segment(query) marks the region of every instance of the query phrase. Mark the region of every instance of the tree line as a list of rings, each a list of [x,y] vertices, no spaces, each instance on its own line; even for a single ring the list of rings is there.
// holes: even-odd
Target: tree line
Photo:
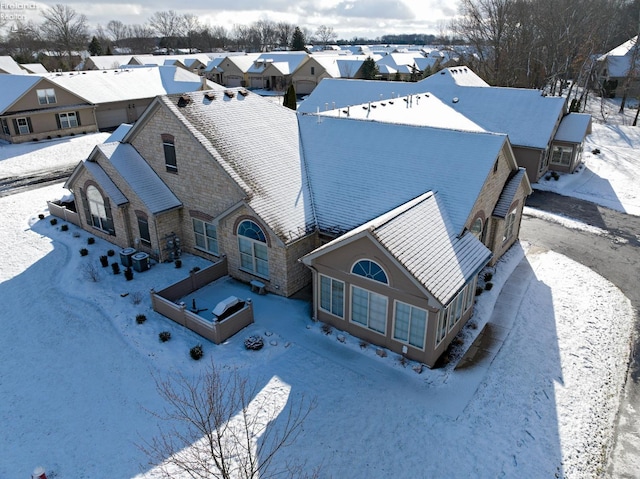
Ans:
[[[596,55],[604,53],[638,34],[640,5],[639,0],[459,0],[459,15],[451,24],[451,31],[471,47],[471,54],[463,61],[490,84],[500,86],[534,87],[540,88],[551,84],[552,94],[556,93],[555,88],[562,88],[569,79],[576,80],[570,84],[587,84]]]

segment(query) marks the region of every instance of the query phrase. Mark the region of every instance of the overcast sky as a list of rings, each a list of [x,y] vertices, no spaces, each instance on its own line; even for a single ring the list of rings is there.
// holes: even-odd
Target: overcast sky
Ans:
[[[350,39],[356,36],[374,39],[385,34],[408,33],[439,33],[441,24],[448,21],[456,12],[457,2],[450,0],[193,0],[189,1],[169,0],[141,0],[135,1],[115,0],[92,2],[80,2],[57,0],[32,1],[28,0],[8,0],[1,3],[1,14],[25,15],[39,23],[41,19],[40,12],[32,7],[44,8],[58,3],[65,4],[86,15],[92,29],[98,24],[106,25],[109,20],[117,19],[126,24],[143,24],[156,11],[174,10],[179,13],[191,13],[199,16],[204,23],[224,26],[230,31],[235,24],[248,25],[259,19],[269,19],[275,21],[284,21],[306,28],[313,34],[320,24],[333,27],[339,38]]]

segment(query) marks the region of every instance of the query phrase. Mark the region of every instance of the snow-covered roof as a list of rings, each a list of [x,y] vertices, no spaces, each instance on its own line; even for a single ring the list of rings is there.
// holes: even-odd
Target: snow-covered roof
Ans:
[[[303,154],[311,187],[314,208],[319,229],[329,231],[348,231],[430,190],[437,191],[446,208],[455,230],[461,232],[486,179],[506,141],[506,135],[451,130],[311,115],[298,115]]]
[[[0,56],[0,73],[5,72],[3,73],[10,74],[24,74],[25,72],[15,60],[10,56]]]
[[[70,184],[72,179],[80,169],[80,167],[84,167],[98,183],[106,194],[118,207],[126,204],[130,202],[100,165],[92,161],[85,159],[78,165],[65,185],[65,187]]]
[[[582,143],[586,135],[590,133],[591,121],[591,115],[572,112],[565,116],[561,121],[555,136],[553,140],[575,143]]]
[[[298,111],[304,113],[310,113],[375,101],[428,92],[487,131],[508,134],[512,145],[544,149],[548,146],[558,120],[564,112],[566,99],[561,97],[545,97],[537,90],[510,88],[488,87],[464,66],[446,69],[418,82],[406,82],[324,79],[300,105]]]
[[[492,215],[500,218],[504,218],[508,215],[510,206],[512,204],[519,187],[522,181],[526,181],[526,168],[519,168],[515,175],[508,180],[504,187],[493,211]]]
[[[306,176],[301,158],[296,114],[292,110],[263,99],[258,95],[242,89],[227,89],[232,95],[216,93],[215,99],[207,98],[206,92],[189,92],[190,102],[183,106],[178,106],[180,95],[164,96],[158,100],[172,111],[247,194],[247,203],[270,227],[281,240],[286,243],[304,236],[309,228],[313,228],[314,220]]]
[[[396,210],[397,214],[393,215],[385,222],[372,228],[371,233],[380,243],[392,255],[443,305],[447,305],[464,286],[490,260],[492,253],[482,242],[468,232],[460,236],[448,221],[446,209],[440,204],[439,195],[427,193],[414,202],[409,202]]]
[[[226,57],[224,62],[222,63],[222,67],[224,70],[226,64],[230,63],[234,65],[241,71],[245,73],[250,69],[253,63],[260,55],[259,53],[248,53],[243,55],[235,55]]]
[[[120,68],[121,65],[125,65],[131,61],[133,55],[129,54],[125,54],[121,55],[97,55],[88,57],[84,62],[84,69],[89,67],[93,69],[104,70],[115,69]]]
[[[637,36],[635,36],[603,55],[599,57],[598,61],[606,61],[609,77],[626,77],[630,68],[633,53],[637,43]]]
[[[199,89],[202,87],[202,77],[175,66],[162,66],[158,67],[141,67],[118,70],[95,70],[72,73],[52,73],[42,76],[94,104],[149,98],[164,94],[181,93]],[[223,87],[212,82],[208,82],[208,88],[223,89]]]
[[[303,259],[305,263],[343,244],[368,233],[410,274],[443,305],[448,304],[462,287],[488,262],[492,254],[477,238],[469,233],[460,236],[451,225],[446,210],[440,203],[438,194],[429,191],[380,216],[371,220],[315,250]]]
[[[117,142],[100,144],[95,148],[102,153],[118,172],[124,182],[128,184],[137,196],[147,207],[151,213],[156,214],[181,206],[181,202],[151,167],[130,144],[125,144]]]
[[[20,65],[25,71],[21,72],[24,73],[30,73],[43,74],[48,73],[48,70],[40,63],[27,63],[25,64],[20,64]]]
[[[119,142],[123,139],[126,134],[131,130],[132,126],[131,124],[125,124],[123,123],[116,128],[112,133],[103,143]]]
[[[0,74],[0,113],[3,113],[23,95],[41,80],[40,76],[21,74],[23,75],[11,74]]]
[[[308,59],[309,55],[305,52],[270,52],[261,54],[256,58],[248,69],[246,73],[262,73],[270,64],[279,63],[287,63],[289,72],[292,73],[303,63]]]
[[[428,92],[423,92],[414,95],[410,95],[389,100],[372,101],[361,105],[357,105],[321,112],[321,116],[342,117],[381,122],[433,127],[469,131],[485,131],[484,129]]]

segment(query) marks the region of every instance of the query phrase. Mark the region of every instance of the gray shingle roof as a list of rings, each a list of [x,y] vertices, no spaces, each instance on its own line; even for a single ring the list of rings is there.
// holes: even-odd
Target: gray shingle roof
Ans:
[[[526,174],[526,168],[519,168],[518,172],[511,178],[506,183],[497,202],[492,215],[501,218],[505,218],[509,212],[509,209],[514,199],[518,189]]]
[[[126,204],[130,201],[125,196],[99,164],[85,159],[82,163],[85,168],[95,179],[110,199],[118,206]]]
[[[314,228],[315,223],[305,169],[301,158],[296,114],[292,110],[265,100],[257,95],[249,92],[240,93],[242,89],[230,89],[234,97],[217,92],[214,99],[208,99],[203,91],[188,93],[192,101],[181,107],[177,106],[180,96],[167,96],[159,99],[178,116],[195,137],[212,155],[246,193],[248,205],[258,214],[285,243],[303,237],[308,230]]]
[[[147,207],[152,214],[157,214],[181,206],[181,202],[166,185],[149,165],[130,144],[126,144],[114,142],[98,145],[97,149],[102,152],[124,180]]]

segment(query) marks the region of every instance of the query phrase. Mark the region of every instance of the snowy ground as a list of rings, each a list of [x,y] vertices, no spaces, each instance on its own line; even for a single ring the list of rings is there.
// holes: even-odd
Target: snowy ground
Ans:
[[[621,292],[595,273],[555,253],[540,253],[524,243],[513,248],[495,270],[492,290],[479,295],[473,323],[480,326],[489,320],[502,285],[519,263],[530,270],[526,297],[514,299],[518,311],[514,326],[489,368],[454,370],[455,362],[436,370],[413,371],[412,365],[402,366],[393,352],[382,359],[371,346],[363,350],[354,338],[323,334],[318,324],[310,321],[308,303],[271,296],[258,296],[233,280],[221,280],[211,295],[198,297],[199,306],[211,307],[221,294],[253,298],[257,322],[222,346],[213,345],[151,311],[147,290],[160,288],[184,276],[191,267],[207,264],[202,259],[186,256],[182,270],[162,263],[128,281],[100,267],[98,257],[112,246],[100,240],[88,246],[87,234],[71,225],[68,232],[37,217],[46,210],[45,200],[63,196],[60,184],[0,199],[3,244],[0,295],[3,300],[0,342],[0,479],[27,478],[36,466],[45,466],[49,479],[153,478],[158,476],[136,445],[156,434],[156,421],[148,411],[161,411],[163,404],[155,389],[154,377],[169,375],[176,370],[195,375],[208,364],[189,359],[189,347],[203,342],[205,355],[222,368],[237,368],[280,400],[276,408],[305,396],[319,400],[297,442],[285,451],[278,463],[292,458],[305,460],[309,468],[321,465],[320,478],[513,477],[597,477],[608,449],[625,373],[633,309]],[[617,136],[598,133],[604,125],[594,125],[603,164],[597,175],[608,179],[618,201],[627,212],[633,207],[637,170],[618,175],[619,165],[633,165],[633,156],[611,140]],[[263,334],[266,344],[260,352],[245,351],[242,341],[251,334]],[[56,155],[46,148],[25,156],[22,164],[31,164],[37,156],[55,162]],[[563,176],[554,186],[562,193],[572,194],[572,183]],[[594,200],[610,201],[609,190],[588,189]],[[157,333],[170,330],[173,339],[161,344]],[[468,344],[477,330],[468,328],[463,336]],[[148,316],[144,325],[135,324],[136,313]],[[0,160],[0,176],[6,176],[3,169],[14,160]],[[635,130],[615,129],[630,138]],[[83,246],[90,250],[88,257],[78,254]],[[580,284],[583,294],[577,297],[574,284]]]

